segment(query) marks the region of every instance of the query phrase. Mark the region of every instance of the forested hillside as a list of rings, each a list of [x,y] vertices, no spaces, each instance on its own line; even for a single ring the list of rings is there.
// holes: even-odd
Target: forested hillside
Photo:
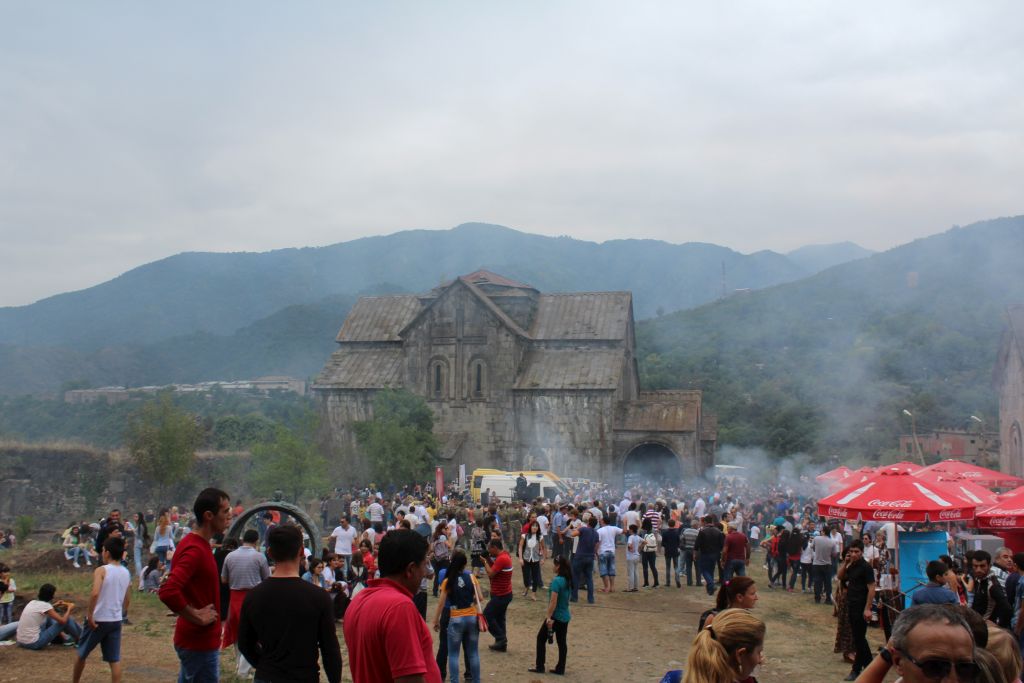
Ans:
[[[727,288],[757,288],[801,278],[811,273],[780,254],[766,251],[745,255],[717,245],[694,243],[677,245],[651,240],[619,240],[600,243],[527,234],[495,225],[468,224],[449,230],[414,230],[316,248],[287,249],[263,253],[185,253],[147,264],[90,289],[57,295],[28,306],[0,308],[0,343],[21,346],[66,346],[93,350],[113,345],[149,343],[196,332],[226,335],[291,305],[315,303],[328,296],[351,295],[364,291],[371,283],[388,282],[407,291],[426,291],[444,280],[484,267],[548,291],[633,290],[639,316],[695,306],[717,298],[722,291],[724,267]]]
[[[704,389],[706,405],[720,415],[721,443],[764,446],[779,454],[806,452],[817,456],[870,457],[896,445],[897,434],[910,431],[903,409],[916,413],[919,427],[966,427],[971,414],[983,416],[989,429],[996,428],[997,406],[990,380],[1007,304],[1024,301],[1024,279],[1019,275],[1024,256],[1024,216],[980,223],[917,241],[862,260],[841,265],[804,280],[747,294],[639,324],[638,333],[643,380],[651,387],[691,387]]]

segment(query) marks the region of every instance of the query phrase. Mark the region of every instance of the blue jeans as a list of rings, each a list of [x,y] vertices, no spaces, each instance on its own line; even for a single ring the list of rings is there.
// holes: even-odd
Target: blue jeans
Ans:
[[[159,559],[161,563],[165,565],[167,573],[169,573],[171,568],[167,558],[167,554],[170,550],[170,546],[156,546],[155,552]]]
[[[589,604],[595,602],[594,594],[593,573],[594,556],[588,556],[580,557],[578,555],[573,558],[572,564],[573,576],[573,584],[570,602],[578,602],[578,591],[585,582],[587,589],[587,596]]]
[[[745,576],[745,561],[734,559],[727,562],[725,569],[724,580],[729,581],[734,576]]]
[[[89,561],[89,557],[85,549],[79,546],[70,546],[66,552],[66,557],[70,560],[77,563],[87,562]]]
[[[48,616],[35,643],[27,644],[18,643],[19,646],[31,650],[39,650],[44,648],[49,645],[62,633],[66,634],[76,641],[81,637],[81,627],[73,618],[69,618],[66,624],[63,624]]]
[[[136,576],[140,576],[145,568],[142,562],[142,544],[137,542],[133,547],[133,556],[136,572]]]
[[[183,649],[175,646],[175,650],[178,656],[180,664],[178,683],[219,683],[219,650],[200,651]]]
[[[685,567],[685,571],[687,584],[689,586],[693,585],[694,563],[695,565],[694,551],[691,549],[685,549],[681,551],[682,553],[682,560],[680,564],[680,575]],[[699,585],[700,582],[699,569],[697,580]]]
[[[478,649],[479,630],[476,616],[451,617],[447,630],[448,666],[451,683],[459,683],[459,659],[460,649],[465,642],[468,659],[469,671],[473,683],[480,683],[480,661]]]
[[[705,587],[708,595],[714,595],[715,581],[715,570],[717,563],[717,557],[713,555],[701,554],[698,561],[699,570],[705,584]]]
[[[0,627],[0,641],[12,639],[16,634],[19,621],[15,621]]]

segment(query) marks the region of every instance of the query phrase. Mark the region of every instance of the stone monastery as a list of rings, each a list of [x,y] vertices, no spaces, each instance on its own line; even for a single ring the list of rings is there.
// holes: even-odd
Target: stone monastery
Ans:
[[[365,481],[369,475],[349,423],[372,418],[372,400],[377,390],[402,387],[425,398],[436,416],[434,430],[442,444],[441,461],[447,478],[453,478],[463,462],[470,474],[475,467],[551,470],[563,477],[585,478],[619,485],[622,481],[701,476],[713,463],[717,432],[716,417],[703,413],[700,391],[641,391],[637,366],[632,295],[628,292],[542,293],[530,286],[481,269],[446,283],[425,294],[360,298],[344,322],[336,338],[338,346],[312,385],[333,450],[343,458],[354,479]]]

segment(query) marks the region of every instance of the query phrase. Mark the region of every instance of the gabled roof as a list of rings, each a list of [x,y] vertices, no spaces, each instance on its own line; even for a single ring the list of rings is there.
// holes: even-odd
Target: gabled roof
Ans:
[[[530,337],[539,340],[621,340],[627,338],[631,307],[631,294],[627,292],[592,292],[564,294],[543,294],[539,297],[538,310],[530,329]]]
[[[997,390],[1002,388],[1005,379],[1006,369],[1009,362],[1009,354],[1014,352],[1014,346],[1020,362],[1024,366],[1024,304],[1007,306],[1007,327],[1003,334],[995,365],[993,371],[993,384]]]
[[[469,274],[462,276],[458,278],[476,285],[483,285],[487,284],[524,289],[536,289],[530,285],[509,279],[485,269],[480,269]]]
[[[623,369],[624,353],[621,349],[610,349],[606,350],[590,349],[583,353],[575,349],[536,349],[528,352],[524,360],[524,368],[514,387],[517,390],[614,390],[618,387]]]
[[[400,341],[399,332],[424,308],[415,295],[399,295],[395,296],[363,297],[358,300],[346,318],[336,338],[338,342]]]
[[[403,351],[398,345],[388,348],[341,348],[333,352],[324,367],[314,381],[314,388],[367,389],[398,388],[402,383]]]
[[[411,328],[449,292],[456,286],[462,285],[475,296],[484,307],[488,310],[511,331],[518,336],[525,338],[530,336],[518,324],[502,310],[482,291],[474,284],[460,277],[444,288],[440,295],[433,299],[429,305],[421,308],[398,332],[399,338],[403,337],[407,332]]]

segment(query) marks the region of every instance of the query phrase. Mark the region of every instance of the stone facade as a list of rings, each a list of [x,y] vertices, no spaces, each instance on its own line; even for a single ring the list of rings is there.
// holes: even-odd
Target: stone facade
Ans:
[[[1024,427],[1024,304],[1008,307],[1008,323],[999,352],[993,378],[1000,400],[1000,471],[1018,476],[1024,476],[1024,439],[1021,434]]]
[[[632,298],[628,292],[541,294],[535,288],[480,270],[421,295],[361,298],[344,322],[336,340],[339,345],[311,387],[320,404],[328,443],[356,481],[370,476],[350,428],[352,422],[372,418],[372,396],[381,389],[402,387],[425,398],[435,414],[435,430],[442,443],[441,463],[450,478],[464,462],[469,470],[479,467],[549,469],[561,475],[620,482],[631,451],[638,446],[657,444],[673,457],[681,474],[700,474],[713,464],[715,438],[714,419],[703,416],[700,392],[641,392],[636,364]]]

